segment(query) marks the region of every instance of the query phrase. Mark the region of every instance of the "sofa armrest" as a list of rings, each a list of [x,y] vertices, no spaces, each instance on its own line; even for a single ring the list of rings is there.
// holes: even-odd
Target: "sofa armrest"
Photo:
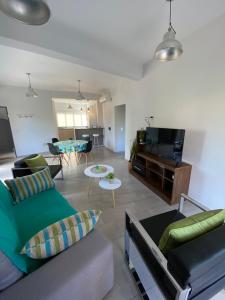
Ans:
[[[183,193],[182,193],[180,198],[178,210],[181,214],[183,212],[183,208],[185,201],[187,201],[191,203],[195,206],[202,210],[203,211],[207,211],[211,210],[199,202],[195,200],[187,195]]]
[[[225,225],[223,225],[203,235],[172,250],[168,252],[168,269],[173,276],[179,283],[184,288],[187,284],[191,284],[197,280],[201,280],[207,284],[214,284],[212,283],[225,275]]]
[[[41,170],[47,167],[45,166],[41,166],[39,167],[31,167],[33,168],[27,167],[16,167],[11,169],[12,173],[14,178],[19,177],[25,176],[27,175],[31,175],[32,173],[31,169],[36,169]]]
[[[54,300],[71,299],[82,300],[86,299],[95,300],[103,299],[106,294],[113,287],[113,260],[112,245],[98,230],[94,230],[80,241],[65,251],[53,258],[41,267],[0,294],[0,300],[19,300],[23,299],[36,300]]]
[[[32,154],[30,155],[29,155],[18,160],[14,162],[14,167],[16,168],[27,167],[27,165],[25,161],[26,159],[33,158],[39,154]]]
[[[126,212],[126,229],[129,234],[130,238],[132,239],[134,238],[132,232],[134,229],[131,227],[135,227],[136,230],[145,244],[147,249],[145,249],[146,253],[149,252],[150,255],[152,255],[157,263],[163,271],[165,275],[177,291],[177,295],[181,295],[186,299],[185,297],[188,295],[189,291],[189,287],[186,287],[184,291],[182,288],[176,280],[170,273],[168,270],[167,264],[167,260],[153,240],[142,225],[132,214],[127,211]],[[128,245],[125,246],[129,247]],[[129,251],[128,249],[125,250]]]

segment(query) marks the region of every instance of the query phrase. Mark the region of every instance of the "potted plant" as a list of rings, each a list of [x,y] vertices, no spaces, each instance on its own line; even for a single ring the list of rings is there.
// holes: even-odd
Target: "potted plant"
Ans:
[[[145,139],[146,131],[143,129],[142,128],[139,132],[139,143],[142,144],[144,143]]]
[[[110,183],[113,183],[115,178],[115,174],[111,172],[112,173],[109,173],[106,177],[106,179],[108,179]]]

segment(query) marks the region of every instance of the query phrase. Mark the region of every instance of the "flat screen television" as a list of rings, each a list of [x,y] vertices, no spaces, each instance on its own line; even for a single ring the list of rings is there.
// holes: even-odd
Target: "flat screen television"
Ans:
[[[146,151],[152,154],[165,159],[169,160],[177,165],[181,164],[182,160],[183,144],[184,144],[185,130],[183,129],[175,129],[159,128],[147,127],[146,130]]]

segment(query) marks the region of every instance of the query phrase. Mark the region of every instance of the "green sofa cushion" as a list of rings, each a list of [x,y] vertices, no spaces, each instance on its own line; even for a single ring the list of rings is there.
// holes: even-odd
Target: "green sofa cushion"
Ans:
[[[48,164],[45,158],[41,155],[37,155],[37,156],[30,158],[25,159],[25,163],[26,163],[28,167],[30,167],[33,173],[37,171],[36,167],[48,166]],[[32,169],[33,168],[35,169]]]
[[[76,213],[77,212],[55,188],[42,192],[33,196],[14,206],[10,203],[11,199],[11,195],[2,182],[0,182],[0,228],[2,228],[0,236],[0,249],[10,260],[17,268],[26,273],[32,272],[46,262],[44,261],[39,261],[32,259],[19,253],[24,245],[31,237],[42,229],[55,222]]]
[[[215,210],[203,212],[183,219],[170,224],[165,230],[159,242],[159,247],[161,251],[165,254],[170,250],[201,235],[206,233],[216,228],[224,223],[225,215],[225,210],[219,209]]]
[[[20,243],[20,239],[15,225],[9,216],[7,216],[1,209],[0,211],[0,226],[1,230],[0,237],[0,250],[10,259],[13,264],[17,266],[22,264],[23,259],[21,255],[19,255],[19,250],[18,246]]]
[[[12,217],[13,215],[13,203],[14,201],[12,196],[8,189],[2,181],[0,181],[0,209],[1,211],[6,213],[8,216]]]
[[[0,226],[1,230],[0,237],[0,250],[9,258],[13,265],[17,266],[20,270],[25,271],[24,259],[19,253],[19,249],[18,245],[20,245],[20,240],[15,221],[13,207],[12,203],[13,203],[12,197],[10,193],[4,184],[0,181]]]

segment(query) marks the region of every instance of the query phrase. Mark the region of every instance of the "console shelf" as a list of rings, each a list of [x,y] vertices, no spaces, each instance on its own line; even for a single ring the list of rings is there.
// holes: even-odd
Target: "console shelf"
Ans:
[[[169,162],[158,157],[144,152],[138,152],[132,162],[132,167],[129,172],[132,174],[144,184],[168,203],[171,204],[178,203],[181,193],[188,193],[190,179],[192,166],[190,164],[183,162],[178,166],[175,166]]]

